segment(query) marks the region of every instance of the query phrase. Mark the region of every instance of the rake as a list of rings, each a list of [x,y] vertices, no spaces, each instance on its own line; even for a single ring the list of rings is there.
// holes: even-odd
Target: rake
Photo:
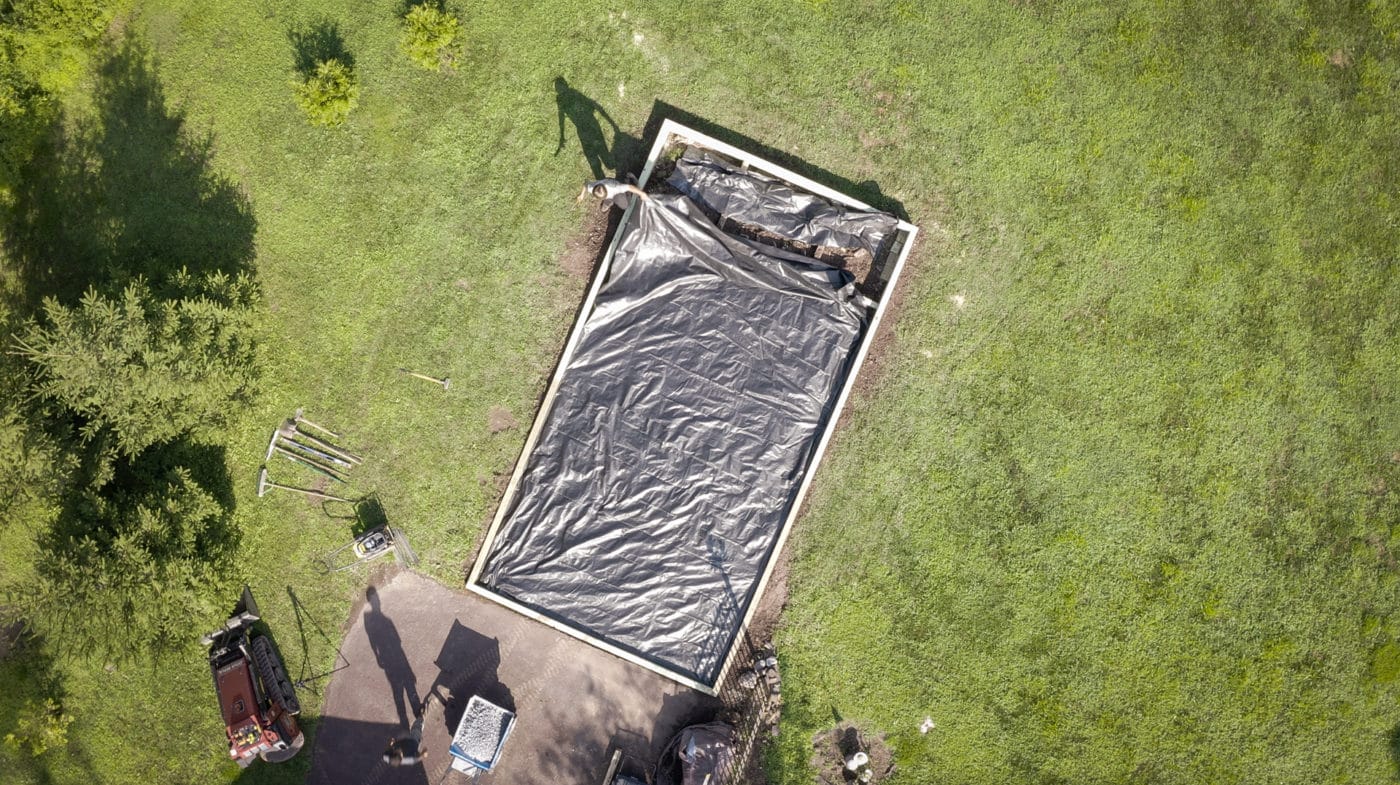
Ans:
[[[269,480],[267,476],[267,470],[264,465],[259,472],[257,493],[259,497],[263,497],[270,489],[280,489],[299,493],[330,501],[338,501],[354,505],[354,501],[346,498],[323,493],[315,490],[280,484]]]

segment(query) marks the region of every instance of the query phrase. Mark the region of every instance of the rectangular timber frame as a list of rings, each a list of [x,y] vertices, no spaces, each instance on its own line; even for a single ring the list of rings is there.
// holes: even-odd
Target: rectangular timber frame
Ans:
[[[748,628],[797,516],[883,318],[919,230],[909,222],[900,220],[885,260],[889,274],[829,418],[818,439],[814,451],[738,629],[725,654],[724,663],[714,684],[705,684],[595,636],[586,633],[481,585],[480,576],[492,551],[499,530],[513,506],[523,474],[553,405],[562,379],[572,359],[600,289],[608,277],[621,232],[615,230],[606,253],[594,276],[504,493],[469,576],[467,589],[557,630],[707,695],[717,695],[734,663],[735,653],[745,648],[735,644]],[[696,146],[725,156],[748,170],[784,181],[796,188],[857,210],[871,210],[875,208],[741,149],[668,119],[662,123],[639,180],[644,189],[662,155],[675,144]],[[618,223],[619,229],[629,221],[636,204],[635,197]]]

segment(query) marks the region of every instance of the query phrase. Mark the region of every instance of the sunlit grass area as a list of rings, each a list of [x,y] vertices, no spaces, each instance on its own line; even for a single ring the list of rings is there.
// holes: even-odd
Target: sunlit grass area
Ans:
[[[454,3],[467,39],[455,73],[420,70],[399,51],[398,2],[145,1],[113,25],[86,78],[67,94],[52,156],[23,194],[32,208],[6,238],[6,284],[73,298],[92,271],[61,266],[104,255],[251,271],[262,293],[258,393],[221,437],[242,533],[238,575],[252,585],[294,676],[324,672],[364,573],[321,574],[316,559],[349,539],[349,510],[254,487],[271,429],[300,406],[365,458],[345,492],[376,495],[388,521],[406,531],[430,576],[457,586],[519,448],[586,282],[557,261],[586,215],[573,201],[579,182],[616,160],[589,159],[555,92],[561,76],[598,121],[604,148],[634,156],[658,100],[791,155],[800,170],[903,212],[924,230],[873,364],[830,451],[792,542],[792,594],[778,642],[787,707],[768,765],[776,782],[808,783],[812,735],[848,719],[894,747],[898,782],[1394,782],[1400,677],[1400,359],[1400,200],[1400,14],[1386,3],[1258,6],[1001,3]],[[0,747],[0,780],[27,783],[301,782],[311,757],[240,773],[228,762],[208,672],[192,629],[189,655],[152,664],[51,660],[42,641],[0,663],[4,684],[54,683],[72,717],[67,746],[36,757]],[[305,41],[335,42],[360,76],[360,100],[342,128],[312,128],[291,97]],[[5,581],[24,582],[36,558],[29,526],[0,528]],[[32,691],[27,686],[0,699],[0,736]],[[398,373],[400,366],[453,380],[449,391]],[[290,464],[272,464],[274,475],[307,482]],[[493,407],[520,425],[492,431]],[[302,696],[313,736],[317,692]]]

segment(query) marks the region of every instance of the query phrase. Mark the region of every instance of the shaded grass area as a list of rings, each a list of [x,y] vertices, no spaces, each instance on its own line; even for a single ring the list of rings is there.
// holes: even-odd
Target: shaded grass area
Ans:
[[[0,683],[6,684],[6,689],[0,692],[0,730],[0,766],[15,782],[24,784],[44,782],[48,774],[42,760],[36,759],[29,748],[3,743],[4,736],[15,732],[27,702],[40,702],[61,697],[59,685],[55,684],[51,663],[40,648],[31,641],[12,641],[13,630],[5,629],[0,634],[3,639],[0,650],[4,655],[0,660]]]
[[[294,674],[330,671],[339,630],[364,574],[321,575],[315,557],[349,540],[352,510],[252,488],[271,429],[299,405],[366,457],[348,492],[377,495],[386,521],[407,531],[429,575],[456,584],[523,440],[523,427],[491,433],[492,406],[527,424],[585,283],[554,263],[581,216],[572,199],[581,180],[626,158],[615,142],[639,137],[657,98],[835,173],[863,199],[895,199],[926,232],[870,384],[856,399],[795,533],[791,604],[780,640],[788,705],[770,770],[779,782],[806,782],[812,735],[846,719],[891,736],[901,781],[1393,782],[1400,649],[1395,528],[1400,522],[1400,425],[1396,251],[1400,17],[1383,6],[1316,3],[1273,7],[814,2],[461,5],[468,46],[456,76],[418,71],[398,53],[397,3],[325,0],[294,6],[261,0],[150,0],[117,31],[115,48],[71,101],[46,179],[32,179],[4,262],[17,308],[48,292],[68,298],[124,261],[253,268],[266,299],[262,395],[225,435],[242,536],[240,565]],[[228,764],[202,654],[116,669],[71,661],[53,667],[75,720],[68,749],[38,758],[23,782],[301,782],[310,757],[241,772]],[[289,84],[308,52],[330,46],[355,60],[362,102],[343,130],[309,128],[293,103]],[[7,581],[27,574],[24,528],[0,527]],[[396,373],[400,366],[454,379],[450,392]],[[318,696],[306,690],[307,724],[314,738]],[[291,466],[272,465],[274,476],[306,484]]]
[[[246,270],[253,258],[256,223],[245,196],[234,183],[211,172],[212,138],[188,129],[181,111],[169,105],[147,48],[136,38],[113,43],[100,56],[90,93],[80,96],[90,102],[29,168],[19,186],[5,232],[8,271],[16,280],[7,288],[16,307],[32,309],[43,297],[54,296],[67,305],[76,302],[89,287],[116,291],[138,275],[159,286],[182,266],[194,275],[218,271],[233,274]]]

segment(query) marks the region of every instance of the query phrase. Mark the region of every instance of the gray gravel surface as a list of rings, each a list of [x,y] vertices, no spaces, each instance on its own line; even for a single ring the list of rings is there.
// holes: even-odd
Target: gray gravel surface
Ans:
[[[466,785],[464,775],[449,772],[451,735],[471,696],[476,695],[515,711],[518,718],[494,770],[480,775],[479,785],[598,785],[614,748],[640,760],[655,759],[661,748],[689,720],[715,708],[715,701],[470,593],[449,588],[411,572],[387,570],[375,581],[382,613],[391,623],[397,641],[379,642],[401,646],[409,673],[387,674],[381,667],[366,632],[364,602],[351,612],[341,650],[348,664],[325,685],[319,720],[307,737],[314,754],[306,785]],[[433,691],[445,700],[429,702],[423,736],[424,764],[393,769],[379,759],[389,738],[407,731],[394,706],[393,685],[412,684],[424,699]],[[286,652],[293,673],[301,664],[300,652]],[[317,619],[330,632],[338,620]],[[285,632],[295,642],[295,626]]]
[[[480,763],[488,764],[492,761],[508,727],[512,714],[478,697],[474,696],[468,705],[453,741],[453,749]]]

